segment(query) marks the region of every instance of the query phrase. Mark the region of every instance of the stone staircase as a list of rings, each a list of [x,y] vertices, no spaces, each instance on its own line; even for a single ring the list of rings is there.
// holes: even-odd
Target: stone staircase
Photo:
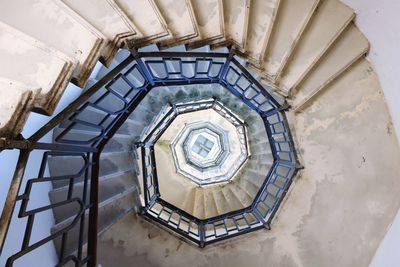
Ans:
[[[69,81],[85,89],[89,88],[129,55],[129,50],[119,48],[135,47],[141,51],[175,51],[226,52],[228,47],[233,48],[262,83],[274,89],[274,94],[282,101],[286,99],[298,113],[308,106],[327,88],[343,75],[360,75],[356,63],[367,64],[365,57],[369,50],[369,43],[353,22],[355,15],[353,10],[338,0],[166,0],[92,0],[88,1],[66,0],[16,0],[0,2],[0,57],[5,64],[0,65],[0,137],[15,137],[20,133],[31,111],[51,115]],[[187,101],[215,98],[241,117],[247,123],[251,157],[231,183],[202,187],[190,186],[186,183],[175,197],[180,200],[179,207],[201,219],[213,217],[234,210],[247,207],[253,199],[273,162],[272,155],[263,148],[269,146],[262,123],[250,112],[245,110],[245,105],[229,93],[213,85],[205,85],[200,89],[194,86],[155,89],[144,100],[109,142],[101,156],[100,169],[100,193],[99,230],[104,231],[130,210],[137,208],[141,184],[140,179],[140,159],[135,151],[134,144],[143,134],[166,105]],[[50,174],[55,177],[72,168],[78,168],[81,163],[67,157],[54,157],[49,162]],[[71,221],[79,207],[72,205],[53,211],[56,224],[53,231],[61,228]],[[66,182],[55,182],[49,196],[52,203],[57,203],[68,195]],[[68,132],[69,137],[76,140],[88,138],[95,135],[88,126]],[[76,179],[73,195],[81,194],[85,186],[81,179]],[[99,59],[103,65],[95,78],[88,78]],[[77,241],[72,234],[68,241],[68,251],[75,251]],[[67,126],[62,124],[54,131],[53,136],[58,136]],[[96,111],[82,115],[96,119]],[[102,104],[111,107],[116,104],[111,101]],[[60,249],[61,243],[56,240],[56,247]]]

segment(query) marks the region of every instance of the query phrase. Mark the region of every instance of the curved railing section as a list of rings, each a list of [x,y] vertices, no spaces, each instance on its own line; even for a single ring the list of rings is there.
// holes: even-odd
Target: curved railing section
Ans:
[[[263,117],[274,157],[274,165],[266,176],[265,181],[252,205],[248,208],[205,220],[200,220],[164,201],[159,194],[153,142],[161,133],[161,125],[157,125],[148,139],[144,140],[141,149],[145,182],[143,215],[148,217],[202,247],[210,243],[269,226],[270,222],[289,186],[297,169],[297,158],[284,111],[286,107],[281,105],[235,58],[234,53],[155,52],[143,53],[132,50],[130,55],[123,61],[34,134],[26,139],[21,136],[18,140],[0,140],[0,149],[19,149],[20,155],[4,208],[0,220],[0,244],[2,249],[15,208],[19,208],[18,216],[25,221],[26,229],[20,250],[9,258],[6,266],[12,266],[18,259],[51,241],[60,242],[61,249],[58,253],[60,266],[71,262],[78,266],[85,264],[96,267],[96,262],[99,171],[100,155],[104,147],[148,93],[152,89],[159,86],[219,83],[225,87]],[[31,241],[31,233],[39,226],[34,224],[35,216],[50,209],[60,208],[73,202],[78,203],[79,209],[72,221],[49,236],[35,242]],[[31,210],[27,210],[34,186],[42,182],[65,183],[68,187],[68,197],[63,201]],[[58,157],[73,157],[82,162],[82,169],[77,172],[67,170],[61,175],[44,176],[43,171],[46,167],[49,159]],[[43,158],[38,175],[25,172],[31,151],[42,151]],[[66,251],[68,235],[79,233],[78,251]],[[83,195],[73,198],[73,184],[79,180],[85,184]],[[41,142],[44,136],[57,127],[64,129],[59,134],[55,134],[52,143]],[[83,129],[92,134],[80,135],[75,132]],[[21,194],[18,190],[24,184]]]

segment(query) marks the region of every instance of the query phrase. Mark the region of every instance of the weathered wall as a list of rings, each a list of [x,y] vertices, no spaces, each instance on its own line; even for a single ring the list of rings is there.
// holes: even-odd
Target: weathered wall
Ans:
[[[399,47],[400,39],[400,21],[398,13],[400,9],[400,2],[395,0],[380,0],[382,1],[366,0],[362,1],[356,0],[344,0],[344,2],[351,6],[357,12],[356,23],[370,41],[371,45],[371,51],[368,57],[378,74],[393,121],[394,127],[396,131],[398,139],[400,140],[400,107],[399,103],[400,97],[400,92],[399,87],[400,81],[399,77],[400,69],[398,62],[400,58],[400,51]],[[400,266],[400,255],[397,248],[400,247],[400,213],[399,211],[393,224],[381,245],[374,259],[371,264],[372,267],[389,266]]]

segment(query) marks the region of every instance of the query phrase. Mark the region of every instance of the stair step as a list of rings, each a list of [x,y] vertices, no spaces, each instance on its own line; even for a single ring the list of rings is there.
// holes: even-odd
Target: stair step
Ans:
[[[134,167],[132,156],[130,152],[113,152],[109,153],[102,153],[100,157],[99,176],[103,176],[118,172],[130,170]],[[53,156],[49,158],[48,162],[50,174],[52,177],[56,176],[69,175],[78,173],[80,169],[82,169],[84,165],[84,161],[81,157],[73,156]],[[53,188],[57,188],[68,185],[69,180],[57,180],[53,182]],[[82,176],[75,178],[74,183],[82,182],[84,174]]]
[[[183,206],[183,210],[190,214],[192,214],[194,205],[195,205],[195,201],[196,191],[197,187],[194,187],[190,189],[190,190],[187,194],[184,201]]]
[[[204,200],[205,214],[205,218],[210,218],[219,215],[214,197],[213,192],[214,189],[210,187],[211,188],[205,188],[204,191]]]
[[[273,154],[271,153],[266,153],[262,154],[252,154],[251,157],[252,162],[253,160],[257,162],[262,163],[268,164],[269,163],[273,163],[274,159],[273,158]]]
[[[111,198],[116,195],[123,193],[127,188],[131,188],[134,184],[136,175],[134,171],[130,170],[125,172],[115,173],[107,176],[99,177],[99,203]],[[66,205],[53,209],[53,212],[56,224],[68,218],[76,215],[79,211],[79,205],[73,203]],[[49,196],[51,204],[53,204],[67,200],[68,192],[69,187],[63,187],[49,192]],[[74,184],[73,190],[72,197],[82,198],[83,194],[84,187],[84,183],[83,182]],[[89,204],[90,191],[87,191],[86,204]],[[90,181],[87,186],[90,188]]]
[[[107,74],[114,68],[117,66],[125,59],[130,55],[130,51],[125,49],[119,49],[118,51],[110,63],[106,66],[102,65],[99,71],[98,71],[94,82],[91,82],[92,85],[96,82],[102,78]],[[91,88],[87,84],[85,88]]]
[[[195,189],[195,198],[192,215],[200,219],[205,219],[205,215],[204,198],[204,193],[203,188],[199,188],[201,187]]]
[[[271,154],[271,146],[269,142],[265,142],[264,145],[259,145],[261,144],[255,145],[251,145],[251,151],[252,155],[258,155],[263,154],[261,155],[267,154]]]
[[[200,40],[194,41],[189,41],[188,46],[191,48],[201,47],[205,44],[211,44],[219,41],[224,38],[224,27],[223,6],[221,0],[193,0],[191,1],[195,15],[198,25],[198,29],[201,37]]]
[[[19,95],[15,94],[15,98],[20,98],[23,92],[36,91],[32,96],[34,96],[34,108],[41,113],[48,114],[52,114],[71,77],[74,67],[71,59],[59,52],[54,50],[37,40],[5,24],[0,22],[0,57],[3,62],[0,67],[0,75],[3,79],[3,84],[7,80],[16,82],[20,85],[14,87],[19,88]],[[24,110],[27,114],[30,109]]]
[[[320,1],[321,0],[283,0],[280,5],[276,20],[273,27],[274,27],[266,50],[263,65],[262,63],[263,74],[268,77],[274,82],[279,75],[293,51],[296,45]]]
[[[247,181],[254,184],[257,188],[258,189],[260,188],[261,184],[265,181],[267,174],[268,173],[262,173],[257,170],[246,169],[244,172],[244,176]]]
[[[105,49],[102,50],[102,55],[107,65],[111,63],[119,47],[121,47],[124,41],[130,40],[134,38],[138,38],[139,33],[135,26],[116,4],[112,1],[106,0],[88,0],[83,2],[79,0],[62,0],[63,2],[97,29],[108,39]]]
[[[248,181],[244,176],[243,174],[240,178],[239,176],[237,180],[236,178],[235,184],[240,187],[243,191],[247,192],[247,193],[253,200],[259,190],[259,187],[253,183]]]
[[[171,36],[166,23],[158,8],[154,2],[154,0],[135,0],[134,2],[130,0],[113,0],[118,5],[134,24],[138,30],[142,35],[140,39],[135,42],[143,46],[149,44],[152,42],[156,42],[166,38],[166,37]]]
[[[229,204],[227,200],[222,192],[222,188],[220,186],[219,188],[215,188],[213,191],[214,198],[216,205],[217,210],[219,215],[229,212],[231,209]]]
[[[247,207],[250,206],[253,200],[250,195],[235,183],[231,183],[233,184],[228,185],[230,189],[243,206],[243,207]]]
[[[300,85],[296,94],[296,98],[293,103],[295,110],[299,110],[324,88],[355,62],[367,53],[369,49],[369,42],[362,33],[358,30],[354,24],[350,24],[343,34],[323,58],[313,69]]]
[[[225,38],[226,41],[221,44],[223,44],[231,42],[240,49],[243,50],[245,49],[247,36],[247,31],[249,18],[250,0],[223,0],[224,14]]]
[[[78,86],[83,87],[98,59],[103,46],[103,38],[105,37],[92,26],[60,1],[46,0],[31,1],[29,0],[17,0],[10,2],[2,2],[0,5],[0,13],[1,21],[36,39],[76,60],[78,64],[73,75],[75,77],[74,81]]]
[[[108,142],[104,148],[103,147],[103,152],[112,152],[129,151],[132,149],[133,139],[133,135],[129,134],[122,134],[116,133]],[[89,131],[81,130],[77,130],[73,129],[75,130],[71,130],[60,139],[66,140],[87,141],[97,137],[98,133]],[[53,130],[53,140],[55,141],[57,136],[58,137],[61,135],[65,129],[63,128],[57,128]]]
[[[248,169],[262,173],[264,173],[266,176],[271,166],[272,168],[273,161],[267,162],[262,162],[251,160],[250,160],[246,166]]]
[[[13,137],[20,133],[23,128],[25,123],[29,116],[29,112],[33,109],[34,101],[36,93],[40,90],[39,88],[33,92],[31,91],[29,87],[20,83],[0,77],[0,99],[6,99],[6,101],[2,102],[1,105],[2,112],[0,114],[0,136],[5,137]],[[13,96],[9,93],[13,91]]]
[[[137,194],[136,188],[133,187],[127,190],[122,194],[117,195],[112,198],[107,200],[100,204],[98,214],[99,214],[98,221],[98,227],[99,233],[103,232],[109,228],[127,213],[133,209],[135,204],[136,199],[135,194]],[[70,253],[74,253],[78,247],[80,223],[80,219],[75,226],[69,231],[65,248],[65,255],[69,255]],[[54,233],[68,226],[70,226],[73,221],[73,216],[57,224],[52,228],[51,232]],[[85,224],[83,237],[83,241],[84,245],[87,241],[88,227],[88,221],[89,219],[88,212],[86,212],[85,217]],[[60,254],[61,246],[61,236],[53,240],[57,253]]]
[[[186,41],[190,39],[195,38],[199,36],[199,32],[197,28],[197,24],[192,5],[190,0],[154,0],[162,15],[163,16],[172,35],[172,38],[166,40],[160,41],[160,46],[165,48],[181,44]]]
[[[258,65],[259,65],[264,56],[268,42],[276,16],[281,0],[252,0],[251,2],[249,14],[249,21],[247,35],[246,49],[246,54],[249,60]]]
[[[323,0],[306,30],[303,34],[296,48],[294,53],[291,57],[291,61],[285,69],[280,84],[282,93],[286,95],[301,82],[305,76],[316,63],[326,52],[332,44],[340,35],[350,22],[354,19],[355,15],[353,10],[339,1],[335,0]]]
[[[246,203],[246,200],[244,199],[248,199],[247,201],[251,204],[253,202],[255,195],[254,193],[250,193],[246,187],[241,182],[237,180],[234,184],[235,189],[233,189],[241,192],[241,197],[243,198],[242,203]]]
[[[221,191],[223,194],[226,200],[229,204],[229,211],[237,210],[243,208],[244,208],[244,206],[240,201],[238,197],[232,192],[229,186],[225,186]]]

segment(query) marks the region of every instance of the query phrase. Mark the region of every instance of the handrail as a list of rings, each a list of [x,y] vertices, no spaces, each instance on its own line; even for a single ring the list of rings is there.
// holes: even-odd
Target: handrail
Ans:
[[[266,206],[270,198],[269,186],[275,185],[278,176],[277,167],[269,173],[253,204],[247,208],[203,220],[197,219],[170,205],[161,198],[156,174],[146,184],[146,202],[141,213],[201,247],[221,240],[266,227],[270,222],[290,184],[298,168],[297,158],[287,121],[282,105],[236,60],[234,53],[162,52],[139,52],[132,50],[130,55],[68,106],[27,139],[9,140],[0,142],[0,151],[4,149],[19,149],[20,155],[0,221],[0,255],[6,238],[7,230],[10,225],[16,202],[23,201],[27,205],[31,191],[26,188],[27,195],[17,195],[24,178],[34,174],[23,174],[31,151],[39,150],[48,151],[43,154],[41,170],[38,176],[27,180],[27,187],[39,182],[54,182],[67,184],[69,197],[68,201],[39,208],[28,213],[22,212],[21,216],[28,216],[24,241],[20,251],[10,257],[7,266],[12,266],[14,261],[47,242],[58,240],[61,245],[59,264],[63,264],[71,261],[78,265],[85,263],[89,266],[96,266],[96,238],[97,234],[99,158],[104,147],[139,104],[154,87],[168,85],[220,84],[262,116],[274,154],[275,164],[289,166],[290,171],[284,177],[286,181],[283,187],[279,189],[275,204],[269,208],[267,213],[263,213],[262,206]],[[82,206],[83,210],[76,214],[72,222],[39,242],[29,245],[30,235],[35,230],[33,224],[34,217],[37,212],[75,201],[84,204],[89,197],[89,204]],[[50,157],[72,157],[78,160],[83,157],[87,162],[83,164],[78,177],[75,172],[43,177],[43,171]],[[151,130],[145,143],[140,144],[144,157],[148,156],[151,162],[155,160],[153,145],[163,133],[156,127]],[[79,244],[77,254],[65,250],[68,233],[75,225],[79,225]],[[73,184],[78,178],[84,182],[84,193],[82,197],[75,199],[71,197]],[[63,131],[55,137],[53,143],[40,143],[41,138],[61,124]],[[94,136],[78,139],[69,136],[81,127],[89,127]],[[95,110],[105,115],[96,123],[83,115]],[[172,213],[179,215],[180,223],[170,220],[165,220],[155,213],[159,212],[169,214],[172,219]],[[124,82],[130,90],[121,93],[115,86],[116,81]],[[121,108],[115,110],[104,103],[111,99],[120,103]],[[83,256],[82,249],[87,239],[88,245],[87,257]],[[87,216],[89,220],[89,233],[85,234],[84,228],[86,223]],[[177,69],[171,69],[166,61],[177,63]],[[174,117],[179,110],[179,104],[173,108]],[[148,171],[156,171],[155,162]],[[243,89],[243,80],[248,85]],[[132,80],[132,75],[136,75],[136,81]],[[285,130],[278,132],[278,126]],[[276,137],[284,135],[283,140]],[[229,110],[229,115],[236,115]],[[144,81],[139,85],[137,80]],[[157,212],[156,205],[161,208]],[[189,228],[184,231],[183,226]]]

